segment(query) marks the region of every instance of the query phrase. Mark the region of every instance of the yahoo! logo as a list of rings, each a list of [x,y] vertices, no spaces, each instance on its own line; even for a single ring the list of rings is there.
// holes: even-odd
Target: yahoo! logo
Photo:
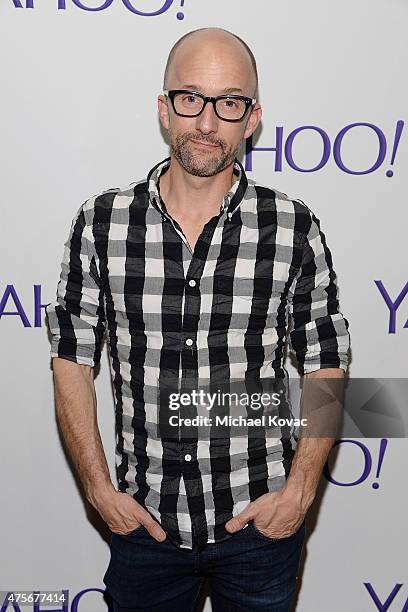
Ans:
[[[370,582],[365,582],[363,583],[376,607],[376,610],[383,612],[387,612],[403,585],[402,583],[397,583],[393,588],[389,594],[386,600],[382,603],[374,588]],[[401,612],[408,612],[408,598],[407,598],[401,609]],[[397,608],[393,605],[392,610],[397,610]]]
[[[394,302],[389,295],[381,280],[376,280],[374,281],[384,300],[389,310],[389,318],[388,333],[396,333],[396,312],[398,308],[408,292],[408,281],[405,285],[395,300]],[[403,327],[408,329],[408,318]]]
[[[352,445],[360,450],[362,455],[362,463],[361,468],[357,466],[358,472],[354,481],[348,482],[341,482],[334,479],[329,470],[328,461],[326,463],[323,470],[323,473],[329,482],[335,485],[345,487],[355,486],[360,484],[366,480],[371,473],[373,464],[373,459],[370,450],[361,441],[352,439],[340,439],[334,443],[333,448],[341,444],[348,444]],[[378,479],[380,475],[380,471],[383,463],[384,457],[388,441],[384,438],[380,440],[380,445],[377,459],[376,460],[377,467],[375,473],[375,478]],[[372,489],[378,489],[380,484],[376,481],[372,483]]]
[[[41,304],[41,285],[33,285],[33,305],[32,309],[33,315],[33,323],[32,325],[13,285],[9,284],[0,298],[0,320],[2,316],[19,316],[24,327],[41,327],[41,309],[45,308],[49,304]],[[5,310],[9,303],[14,303],[14,310]]]
[[[274,169],[277,173],[282,171],[283,155],[289,167],[298,172],[315,172],[321,170],[327,163],[332,155],[334,162],[341,171],[353,175],[363,175],[371,173],[379,169],[386,159],[387,151],[387,138],[383,131],[377,126],[371,123],[357,122],[348,125],[341,129],[334,139],[332,147],[330,137],[325,130],[317,126],[309,125],[298,127],[289,134],[284,143],[284,128],[280,126],[276,127],[276,144],[271,147],[252,147],[252,137],[248,138],[246,143],[245,166],[246,171],[253,171],[253,152],[275,152],[275,165]],[[355,170],[347,166],[343,159],[342,148],[344,138],[353,136],[354,128],[363,128],[373,133],[378,141],[378,148],[375,161],[364,170]],[[307,168],[301,167],[295,162],[293,154],[293,145],[297,136],[303,132],[311,132],[319,137],[322,143],[322,156],[316,165]],[[396,124],[389,164],[393,167],[404,125],[404,120],[398,120]],[[393,176],[393,169],[388,169],[385,174],[388,178]]]
[[[137,0],[116,0],[116,2],[121,2],[124,7],[133,14],[146,17],[151,17],[160,15],[168,11],[176,0],[157,0],[152,4],[159,5],[156,9],[148,12],[137,8]],[[107,9],[113,4],[114,0],[100,0],[100,3],[96,6],[88,6],[93,3],[88,0],[55,0],[56,8],[60,10],[67,10],[67,2],[71,3],[78,8],[87,11],[95,12]],[[31,9],[35,8],[36,0],[25,0],[25,4],[24,6],[22,0],[11,0],[15,8],[21,8]],[[181,20],[184,19],[184,13],[180,10],[176,15],[177,19]],[[183,9],[185,0],[180,0],[180,5]]]
[[[27,608],[32,612],[45,612],[50,609],[50,603],[45,600],[48,605],[41,605],[38,595],[48,593],[37,589],[29,594],[33,596],[23,604],[19,605],[18,600],[18,591],[2,591],[3,601],[0,600],[0,612],[27,612]],[[69,589],[62,589],[58,591],[58,601],[62,606],[56,609],[52,604],[52,612],[87,612],[90,608],[89,596],[85,598],[85,602],[81,601],[87,593],[96,593],[105,594],[105,590],[97,588],[88,588],[80,591],[74,596],[69,606]],[[111,612],[111,607],[108,599],[106,599],[107,610]],[[54,601],[55,594],[53,593],[50,601]],[[28,605],[27,601],[33,602]]]

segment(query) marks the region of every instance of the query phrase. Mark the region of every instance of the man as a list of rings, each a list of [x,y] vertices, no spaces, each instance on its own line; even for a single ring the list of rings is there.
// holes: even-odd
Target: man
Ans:
[[[253,134],[261,119],[261,107],[257,100],[257,68],[252,52],[240,38],[220,28],[204,28],[184,35],[171,50],[165,71],[164,93],[157,98],[160,121],[169,135],[172,155],[155,166],[146,179],[90,197],[77,211],[66,246],[56,301],[47,306],[58,420],[87,497],[111,529],[111,560],[104,579],[116,610],[194,610],[205,575],[210,577],[213,611],[287,611],[292,600],[305,531],[305,515],[312,501],[334,437],[302,438],[296,447],[293,438],[203,437],[190,432],[187,436],[162,437],[158,428],[158,387],[167,381],[207,380],[216,385],[229,380],[255,380],[287,377],[283,363],[288,313],[292,327],[288,341],[296,353],[301,376],[342,378],[348,366],[349,324],[338,309],[336,278],[320,222],[304,203],[250,181],[236,155],[242,141]],[[105,330],[107,335],[116,404],[116,448],[118,491],[111,481],[97,425],[93,368],[99,363]]]

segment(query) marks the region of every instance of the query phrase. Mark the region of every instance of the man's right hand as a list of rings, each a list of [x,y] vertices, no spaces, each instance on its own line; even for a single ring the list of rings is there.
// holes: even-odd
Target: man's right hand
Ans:
[[[119,492],[113,486],[108,488],[110,489],[92,493],[87,495],[89,501],[98,512],[106,523],[111,531],[117,534],[125,535],[136,529],[138,526],[143,525],[154,539],[162,543],[166,538],[166,533],[155,519],[129,494],[125,492]]]

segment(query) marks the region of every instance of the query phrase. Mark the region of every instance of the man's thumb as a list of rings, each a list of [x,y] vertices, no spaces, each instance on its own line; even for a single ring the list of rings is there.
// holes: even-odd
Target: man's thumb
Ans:
[[[235,532],[243,528],[248,521],[252,519],[252,513],[248,510],[242,512],[228,521],[225,525],[225,528],[230,532]]]

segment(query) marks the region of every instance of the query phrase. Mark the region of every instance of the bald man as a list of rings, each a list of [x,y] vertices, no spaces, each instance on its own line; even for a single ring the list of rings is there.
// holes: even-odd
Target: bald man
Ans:
[[[305,515],[312,502],[333,438],[299,439],[281,427],[257,436],[250,435],[250,422],[234,436],[230,427],[218,430],[213,424],[222,405],[192,401],[207,382],[213,389],[234,381],[257,384],[270,379],[280,382],[288,377],[283,361],[289,315],[291,330],[287,341],[296,354],[300,376],[343,378],[348,364],[349,324],[338,309],[336,280],[331,255],[315,214],[302,202],[248,178],[237,156],[240,144],[254,133],[261,119],[256,61],[245,41],[220,28],[207,28],[188,33],[171,50],[165,70],[163,94],[158,96],[158,114],[170,142],[171,155],[151,168],[146,178],[126,187],[107,190],[86,200],[73,219],[62,265],[56,300],[48,306],[57,412],[64,438],[90,503],[97,509],[111,531],[111,558],[104,580],[116,611],[195,611],[204,579],[210,578],[212,607],[215,612],[288,611],[293,596],[305,532]],[[103,338],[107,338],[115,399],[117,489],[111,481],[97,425],[93,369],[99,364]],[[211,433],[197,424],[197,416],[206,417]]]

